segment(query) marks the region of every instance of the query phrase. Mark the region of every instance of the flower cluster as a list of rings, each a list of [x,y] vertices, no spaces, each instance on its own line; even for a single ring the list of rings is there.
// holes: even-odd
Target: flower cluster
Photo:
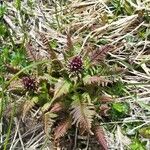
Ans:
[[[28,77],[23,77],[22,81],[25,89],[29,91],[33,91],[37,89],[35,88],[37,88],[35,79]]]
[[[80,73],[82,71],[83,67],[83,62],[81,56],[75,56],[69,63],[68,68],[69,66],[69,71],[72,73]]]

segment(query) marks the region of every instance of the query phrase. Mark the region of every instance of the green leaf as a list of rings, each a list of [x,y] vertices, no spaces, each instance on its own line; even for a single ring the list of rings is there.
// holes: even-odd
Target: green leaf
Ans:
[[[129,107],[127,103],[116,102],[118,103],[113,103],[112,106],[112,114],[111,112],[112,116],[113,117],[115,118],[113,119],[117,119],[118,117],[122,117],[128,114],[129,112]]]
[[[150,139],[150,126],[146,127],[144,127],[139,130],[139,132],[142,137]]]
[[[5,109],[7,105],[6,104],[6,100],[5,100],[1,98],[0,99],[0,114],[1,116],[1,112],[2,114]],[[1,97],[1,92],[0,95]]]
[[[0,24],[0,36],[5,35],[5,34],[7,30],[5,26],[1,23]]]
[[[58,44],[57,39],[56,41],[55,39],[51,41],[50,44],[53,50],[54,49],[56,48]]]
[[[53,77],[50,75],[46,73],[44,75],[40,76],[40,79],[44,79],[48,80],[49,83],[53,83],[54,84],[58,82],[58,79],[54,77]]]
[[[124,112],[126,112],[126,106],[121,103],[114,103],[113,106],[113,108],[117,111],[121,113]]]
[[[144,102],[138,101],[138,103],[142,108],[147,110],[150,111],[150,105],[145,104]]]
[[[107,89],[108,94],[113,95],[120,96],[121,97],[125,95],[126,86],[125,83],[121,82],[122,81],[118,81],[114,83],[113,82],[112,86],[108,86]]]
[[[51,113],[52,112],[48,112],[43,115],[44,121],[44,130],[46,135],[50,138],[50,134],[52,129],[52,127],[56,120],[57,114]]]
[[[30,100],[36,104],[37,102],[38,104],[39,98],[37,96],[35,96]]]
[[[6,11],[6,7],[2,5],[0,5],[0,18],[4,15]]]
[[[67,94],[69,92],[71,85],[71,83],[70,82],[63,80],[65,81],[61,80],[56,84],[55,88],[54,97],[53,95],[53,100],[54,100],[65,94]]]
[[[10,60],[10,53],[9,48],[5,47],[6,48],[2,48],[2,52],[0,53],[1,55],[1,60],[4,62],[6,62]]]
[[[51,105],[51,103],[49,102],[47,103],[45,103],[41,109],[42,112],[44,112],[48,111]]]
[[[130,150],[146,150],[145,145],[138,140],[136,138],[131,144],[130,146]]]
[[[97,43],[98,45],[102,45],[109,44],[109,41],[106,39],[100,39]]]
[[[135,70],[134,69],[133,65],[130,64],[123,60],[120,60],[121,63],[131,70]]]
[[[19,10],[21,9],[21,0],[16,0],[15,3],[16,9]]]

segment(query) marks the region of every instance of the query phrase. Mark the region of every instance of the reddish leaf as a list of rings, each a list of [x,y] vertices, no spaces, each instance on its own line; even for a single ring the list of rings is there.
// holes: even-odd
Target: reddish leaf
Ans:
[[[20,71],[17,67],[12,66],[8,64],[5,64],[5,66],[8,72],[15,74],[16,73]]]
[[[112,83],[112,81],[108,80],[103,77],[95,76],[86,76],[83,80],[85,84],[96,84],[104,86],[107,86],[108,83]]]
[[[36,51],[33,47],[31,43],[31,41],[29,42],[25,45],[26,49],[26,51],[28,58],[32,61],[36,61],[37,60],[36,55],[37,55]]]
[[[107,104],[103,104],[99,107],[100,109],[100,115],[103,116],[108,116],[108,112],[107,114],[108,110],[110,110],[110,108]]]
[[[119,74],[124,73],[128,70],[127,69],[122,67],[114,66],[114,67],[110,69],[111,74]]]
[[[91,62],[94,63],[98,63],[103,60],[104,60],[108,52],[109,51],[114,47],[111,45],[106,45],[102,47],[101,48],[94,51],[91,55]]]
[[[59,138],[64,136],[67,132],[67,131],[69,128],[71,124],[70,121],[70,119],[68,119],[64,121],[57,126],[54,131],[54,136],[55,140],[59,139]]]
[[[104,150],[108,150],[107,142],[105,136],[105,134],[102,127],[98,126],[96,128],[95,126],[94,133],[99,143],[103,148]]]
[[[67,50],[72,50],[73,48],[73,44],[70,33],[68,33],[67,36]]]
[[[112,97],[104,95],[100,97],[99,101],[103,103],[104,101],[104,103],[107,102],[112,102],[113,101]]]
[[[56,113],[57,112],[61,111],[63,108],[63,104],[61,103],[55,103],[51,109],[50,112]]]
[[[52,49],[51,45],[50,45],[48,40],[44,34],[39,32],[40,36],[44,46],[45,46],[45,50],[49,53],[52,60],[57,59],[57,58],[55,51]]]
[[[91,135],[93,134],[91,130],[91,126],[93,119],[93,117],[95,114],[94,106],[93,105],[89,105],[83,104],[79,102],[75,102],[75,100],[72,104],[72,109],[71,113],[73,116],[73,123],[71,124],[75,124],[81,128],[83,128],[88,131]]]
[[[45,35],[43,33],[39,33],[41,38],[41,40],[46,49],[49,49],[49,42]]]

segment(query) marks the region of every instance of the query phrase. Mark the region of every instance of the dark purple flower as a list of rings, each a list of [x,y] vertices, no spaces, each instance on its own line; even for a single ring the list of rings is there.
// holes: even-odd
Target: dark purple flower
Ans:
[[[74,57],[73,57],[71,61],[69,63],[68,68],[69,66],[69,71],[72,73],[78,73],[82,71],[83,67],[83,62],[81,56],[76,56]]]
[[[37,86],[36,88],[36,83],[35,79],[28,77],[23,77],[22,81],[25,89],[29,91],[33,91],[36,90]]]

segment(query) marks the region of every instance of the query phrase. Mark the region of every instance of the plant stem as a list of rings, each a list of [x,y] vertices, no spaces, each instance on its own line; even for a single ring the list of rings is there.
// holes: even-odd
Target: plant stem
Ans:
[[[115,124],[119,124],[128,123],[139,122],[143,123],[141,122],[146,122],[143,120],[133,120],[129,121],[120,121],[112,122],[102,123],[99,125],[104,125]]]
[[[59,22],[58,13],[56,0],[55,1],[55,7],[54,5],[55,9],[56,17],[57,24],[59,29],[61,29],[61,27]]]

